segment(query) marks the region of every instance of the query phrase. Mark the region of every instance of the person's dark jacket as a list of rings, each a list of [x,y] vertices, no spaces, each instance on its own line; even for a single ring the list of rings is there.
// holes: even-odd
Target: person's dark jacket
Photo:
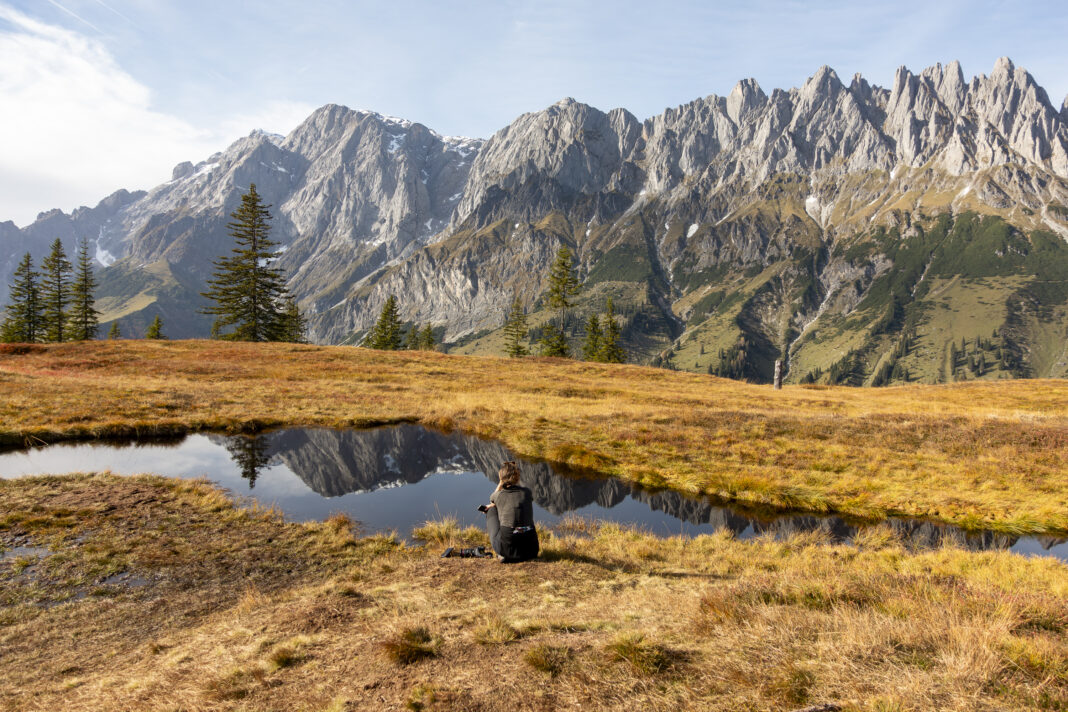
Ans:
[[[533,517],[533,499],[531,489],[520,486],[505,486],[493,493],[490,499],[496,506],[489,511],[496,513],[499,526],[495,537],[491,523],[491,543],[495,551],[509,561],[521,561],[535,558],[539,552],[539,545]]]

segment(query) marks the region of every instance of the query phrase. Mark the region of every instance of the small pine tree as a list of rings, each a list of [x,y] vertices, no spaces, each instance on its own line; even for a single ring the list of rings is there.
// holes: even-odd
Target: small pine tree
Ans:
[[[99,313],[94,307],[93,290],[98,286],[93,273],[92,259],[89,254],[88,241],[84,237],[79,246],[74,282],[71,289],[72,305],[70,320],[71,338],[77,341],[85,341],[95,339],[98,331],[98,321]]]
[[[418,349],[423,350],[431,351],[435,350],[436,343],[432,325],[427,323],[419,333],[418,342]]]
[[[241,196],[241,205],[231,215],[232,221],[227,225],[236,244],[230,257],[223,257],[214,262],[215,268],[212,278],[208,280],[209,290],[201,295],[215,302],[213,306],[203,309],[202,313],[216,316],[212,334],[219,334],[223,339],[254,342],[284,340],[288,328],[283,312],[287,295],[281,270],[271,265],[278,255],[275,249],[276,243],[269,238],[270,205],[262,204],[255,185],[251,183],[249,192]],[[222,333],[227,327],[234,327],[232,332]]]
[[[65,327],[68,316],[67,310],[71,297],[71,264],[67,259],[60,239],[56,238],[52,245],[50,253],[42,263],[41,298],[43,309],[43,323],[46,339],[52,342],[63,342],[68,334]]]
[[[542,355],[565,358],[570,358],[571,354],[569,340],[566,332],[555,324],[548,322],[542,327],[542,335],[540,341]]]
[[[118,320],[112,322],[111,326],[107,334],[107,338],[110,340],[120,339],[121,335],[119,324]]]
[[[567,311],[573,304],[571,298],[579,292],[579,283],[574,273],[571,251],[564,245],[559,250],[549,275],[549,284],[546,301],[549,307],[558,310],[558,324],[547,323],[543,329],[543,335],[541,340],[542,352],[545,356],[570,357],[570,347],[566,331]]]
[[[623,363],[626,359],[626,354],[620,343],[620,329],[615,317],[612,299],[607,298],[605,308],[605,313],[602,323],[601,351],[599,360],[609,363]]]
[[[406,337],[404,341],[404,348],[407,350],[419,350],[420,329],[419,325],[413,323],[409,329]]]
[[[150,339],[161,340],[166,338],[162,332],[162,322],[161,317],[157,314],[147,329],[145,336],[146,339]]]
[[[529,352],[524,343],[528,337],[527,317],[525,309],[518,295],[514,299],[504,325],[505,343],[506,354],[511,357],[519,357],[527,355]]]
[[[395,295],[389,294],[378,319],[365,340],[363,345],[373,349],[386,350],[396,350],[400,348],[402,343],[402,326],[399,318]]]
[[[549,287],[547,297],[548,307],[559,309],[567,309],[574,305],[571,298],[579,292],[579,283],[575,275],[572,263],[572,256],[568,247],[564,246],[558,250],[557,256],[551,269],[549,277]]]
[[[0,329],[0,339],[6,342],[20,342],[31,343],[40,339],[42,335],[42,321],[39,276],[34,272],[30,253],[26,253],[14,273],[10,289],[10,304],[7,309],[7,315]]]
[[[281,327],[278,334],[278,341],[294,343],[307,343],[307,323],[295,301],[287,294],[283,301],[283,307],[280,314],[280,323]]]
[[[591,314],[587,322],[586,329],[586,338],[583,348],[583,358],[587,361],[597,361],[601,360],[602,352],[602,332],[599,317],[595,314]]]

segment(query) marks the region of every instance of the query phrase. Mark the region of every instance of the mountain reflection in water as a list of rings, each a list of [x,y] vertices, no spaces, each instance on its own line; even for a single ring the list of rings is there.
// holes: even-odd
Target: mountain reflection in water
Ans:
[[[645,504],[649,509],[709,531],[726,529],[743,538],[765,535],[784,537],[798,532],[823,531],[832,541],[849,541],[862,528],[837,516],[793,515],[749,516],[705,498],[690,497],[671,490],[651,491],[611,477],[598,479],[557,472],[548,463],[520,460],[500,443],[457,433],[442,433],[411,424],[367,430],[289,429],[250,438],[241,436],[221,438],[252,485],[257,471],[249,469],[250,458],[262,457],[261,467],[270,462],[281,462],[315,492],[327,498],[416,483],[437,472],[475,472],[484,474],[490,483],[486,494],[497,482],[496,472],[504,460],[518,460],[522,483],[532,490],[536,505],[557,517],[592,507],[595,518],[614,519],[609,511],[629,499]],[[972,550],[1012,548],[1021,538],[994,532],[966,532],[956,527],[920,520],[892,519],[882,522],[904,541],[916,547],[936,547],[947,541]],[[1066,542],[1064,538],[1039,537],[1035,540],[1045,551]],[[248,442],[267,442],[266,446],[253,446]]]
[[[362,524],[365,531],[395,530],[405,535],[428,519],[454,516],[462,526],[483,524],[485,518],[475,510],[491,494],[501,462],[518,460],[523,483],[534,491],[536,521],[553,525],[568,515],[638,526],[657,534],[694,535],[728,529],[741,539],[763,535],[783,537],[799,532],[820,531],[833,541],[848,541],[862,527],[835,516],[757,514],[668,490],[650,491],[617,479],[583,477],[556,470],[545,463],[520,460],[499,443],[457,433],[443,433],[411,424],[365,430],[287,429],[254,436],[193,435],[167,444],[158,442],[68,444],[0,453],[0,477],[69,472],[110,470],[122,474],[149,472],[175,477],[205,477],[264,505],[275,506],[292,520],[321,519],[341,510]],[[972,550],[1005,549],[1068,558],[1064,539],[1045,537],[1017,537],[990,532],[969,532],[924,520],[891,519],[882,523],[913,547],[935,547],[948,540]]]

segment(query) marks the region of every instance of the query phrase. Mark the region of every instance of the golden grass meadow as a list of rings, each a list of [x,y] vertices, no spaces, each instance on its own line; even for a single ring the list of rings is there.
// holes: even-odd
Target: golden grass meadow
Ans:
[[[418,528],[414,545],[392,535],[362,535],[344,515],[301,525],[254,506],[240,506],[208,482],[90,473],[0,481],[0,710],[543,710],[568,709],[745,710],[1051,710],[1068,709],[1068,568],[1057,560],[996,551],[912,550],[887,527],[868,527],[851,544],[834,544],[815,534],[737,541],[727,531],[691,538],[662,538],[612,525],[573,519],[541,531],[542,555],[537,561],[503,566],[485,559],[439,559],[442,546],[486,544],[484,533],[443,520]],[[878,516],[903,513],[1013,532],[1059,533],[1068,529],[1068,385],[1058,381],[1017,381],[876,389],[769,387],[646,368],[539,359],[512,360],[313,346],[134,341],[5,347],[0,352],[0,438],[9,445],[71,439],[215,429],[246,431],[285,425],[360,426],[407,421],[499,439],[518,454],[742,503]]]
[[[568,360],[460,357],[430,352],[383,352],[357,348],[196,341],[105,341],[49,346],[13,346],[0,349],[0,444],[22,444],[63,439],[177,433],[209,429],[248,431],[283,425],[357,427],[408,421],[503,441],[517,456],[539,458],[640,483],[749,504],[878,518],[889,514],[928,517],[975,528],[994,528],[1013,533],[1068,532],[1068,381],[1027,380],[871,389],[789,386],[779,390],[729,380],[636,366],[595,364]]]

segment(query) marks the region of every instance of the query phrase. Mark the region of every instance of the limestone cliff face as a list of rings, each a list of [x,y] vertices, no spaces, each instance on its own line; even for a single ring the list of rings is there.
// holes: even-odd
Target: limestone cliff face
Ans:
[[[1066,201],[1068,128],[1032,76],[1001,59],[991,76],[965,81],[959,65],[935,66],[916,76],[902,67],[889,90],[873,86],[858,75],[846,86],[831,68],[822,67],[801,88],[767,94],[752,80],[741,81],[727,97],[709,96],[639,123],[625,111],[602,112],[569,99],[520,118],[493,136],[480,152],[448,229],[433,239],[443,246],[421,250],[400,264],[386,268],[349,292],[344,303],[317,322],[319,336],[332,341],[372,323],[388,294],[401,294],[403,316],[411,321],[446,323],[450,339],[495,326],[513,293],[528,298],[542,290],[551,254],[561,244],[571,245],[588,271],[613,247],[650,262],[649,275],[662,283],[662,299],[669,302],[684,296],[694,275],[717,269],[764,267],[803,248],[816,253],[875,225],[896,225],[905,215],[924,210],[923,197],[945,204],[932,210],[993,210],[1011,214],[1022,227],[1040,227],[1068,237],[1068,222],[1046,209]],[[781,322],[764,336],[780,345],[814,316],[826,294],[810,291],[798,310],[780,303],[779,315],[766,303],[761,318]],[[818,270],[879,272],[879,259],[865,266],[836,261]],[[822,275],[795,276],[794,281],[834,281]],[[802,298],[781,284],[787,302]],[[561,217],[546,225],[547,214]]]
[[[177,336],[206,335],[207,321],[188,317],[215,259],[229,250],[228,217],[251,182],[273,207],[274,231],[291,290],[309,316],[311,339],[334,344],[355,337],[372,324],[389,294],[397,295],[404,319],[443,327],[448,342],[495,330],[514,294],[534,308],[557,247],[570,245],[588,282],[588,305],[610,293],[626,303],[637,361],[658,355],[679,367],[705,369],[711,363],[679,363],[674,354],[691,338],[717,353],[744,337],[770,355],[798,349],[819,321],[850,316],[877,282],[903,265],[886,244],[865,252],[858,244],[879,228],[903,236],[925,230],[938,215],[994,214],[1023,234],[1039,229],[1068,241],[1068,103],[1056,108],[1030,74],[1002,58],[989,74],[966,79],[958,62],[913,73],[902,67],[886,89],[855,75],[846,85],[830,67],[822,67],[799,88],[766,92],[752,80],[741,80],[726,97],[710,95],[642,121],[621,108],[605,112],[569,99],[520,117],[486,141],[443,137],[419,124],[334,105],[322,106],[286,138],[254,132],[208,160],[175,166],[173,180],[146,193],[118,192],[93,209],[48,213],[24,230],[0,223],[0,290],[27,248],[39,259],[53,236],[90,238],[101,261],[106,320],[135,321],[151,309],[172,311]],[[700,331],[698,321],[714,317],[723,323]],[[764,361],[748,375],[763,377]]]

